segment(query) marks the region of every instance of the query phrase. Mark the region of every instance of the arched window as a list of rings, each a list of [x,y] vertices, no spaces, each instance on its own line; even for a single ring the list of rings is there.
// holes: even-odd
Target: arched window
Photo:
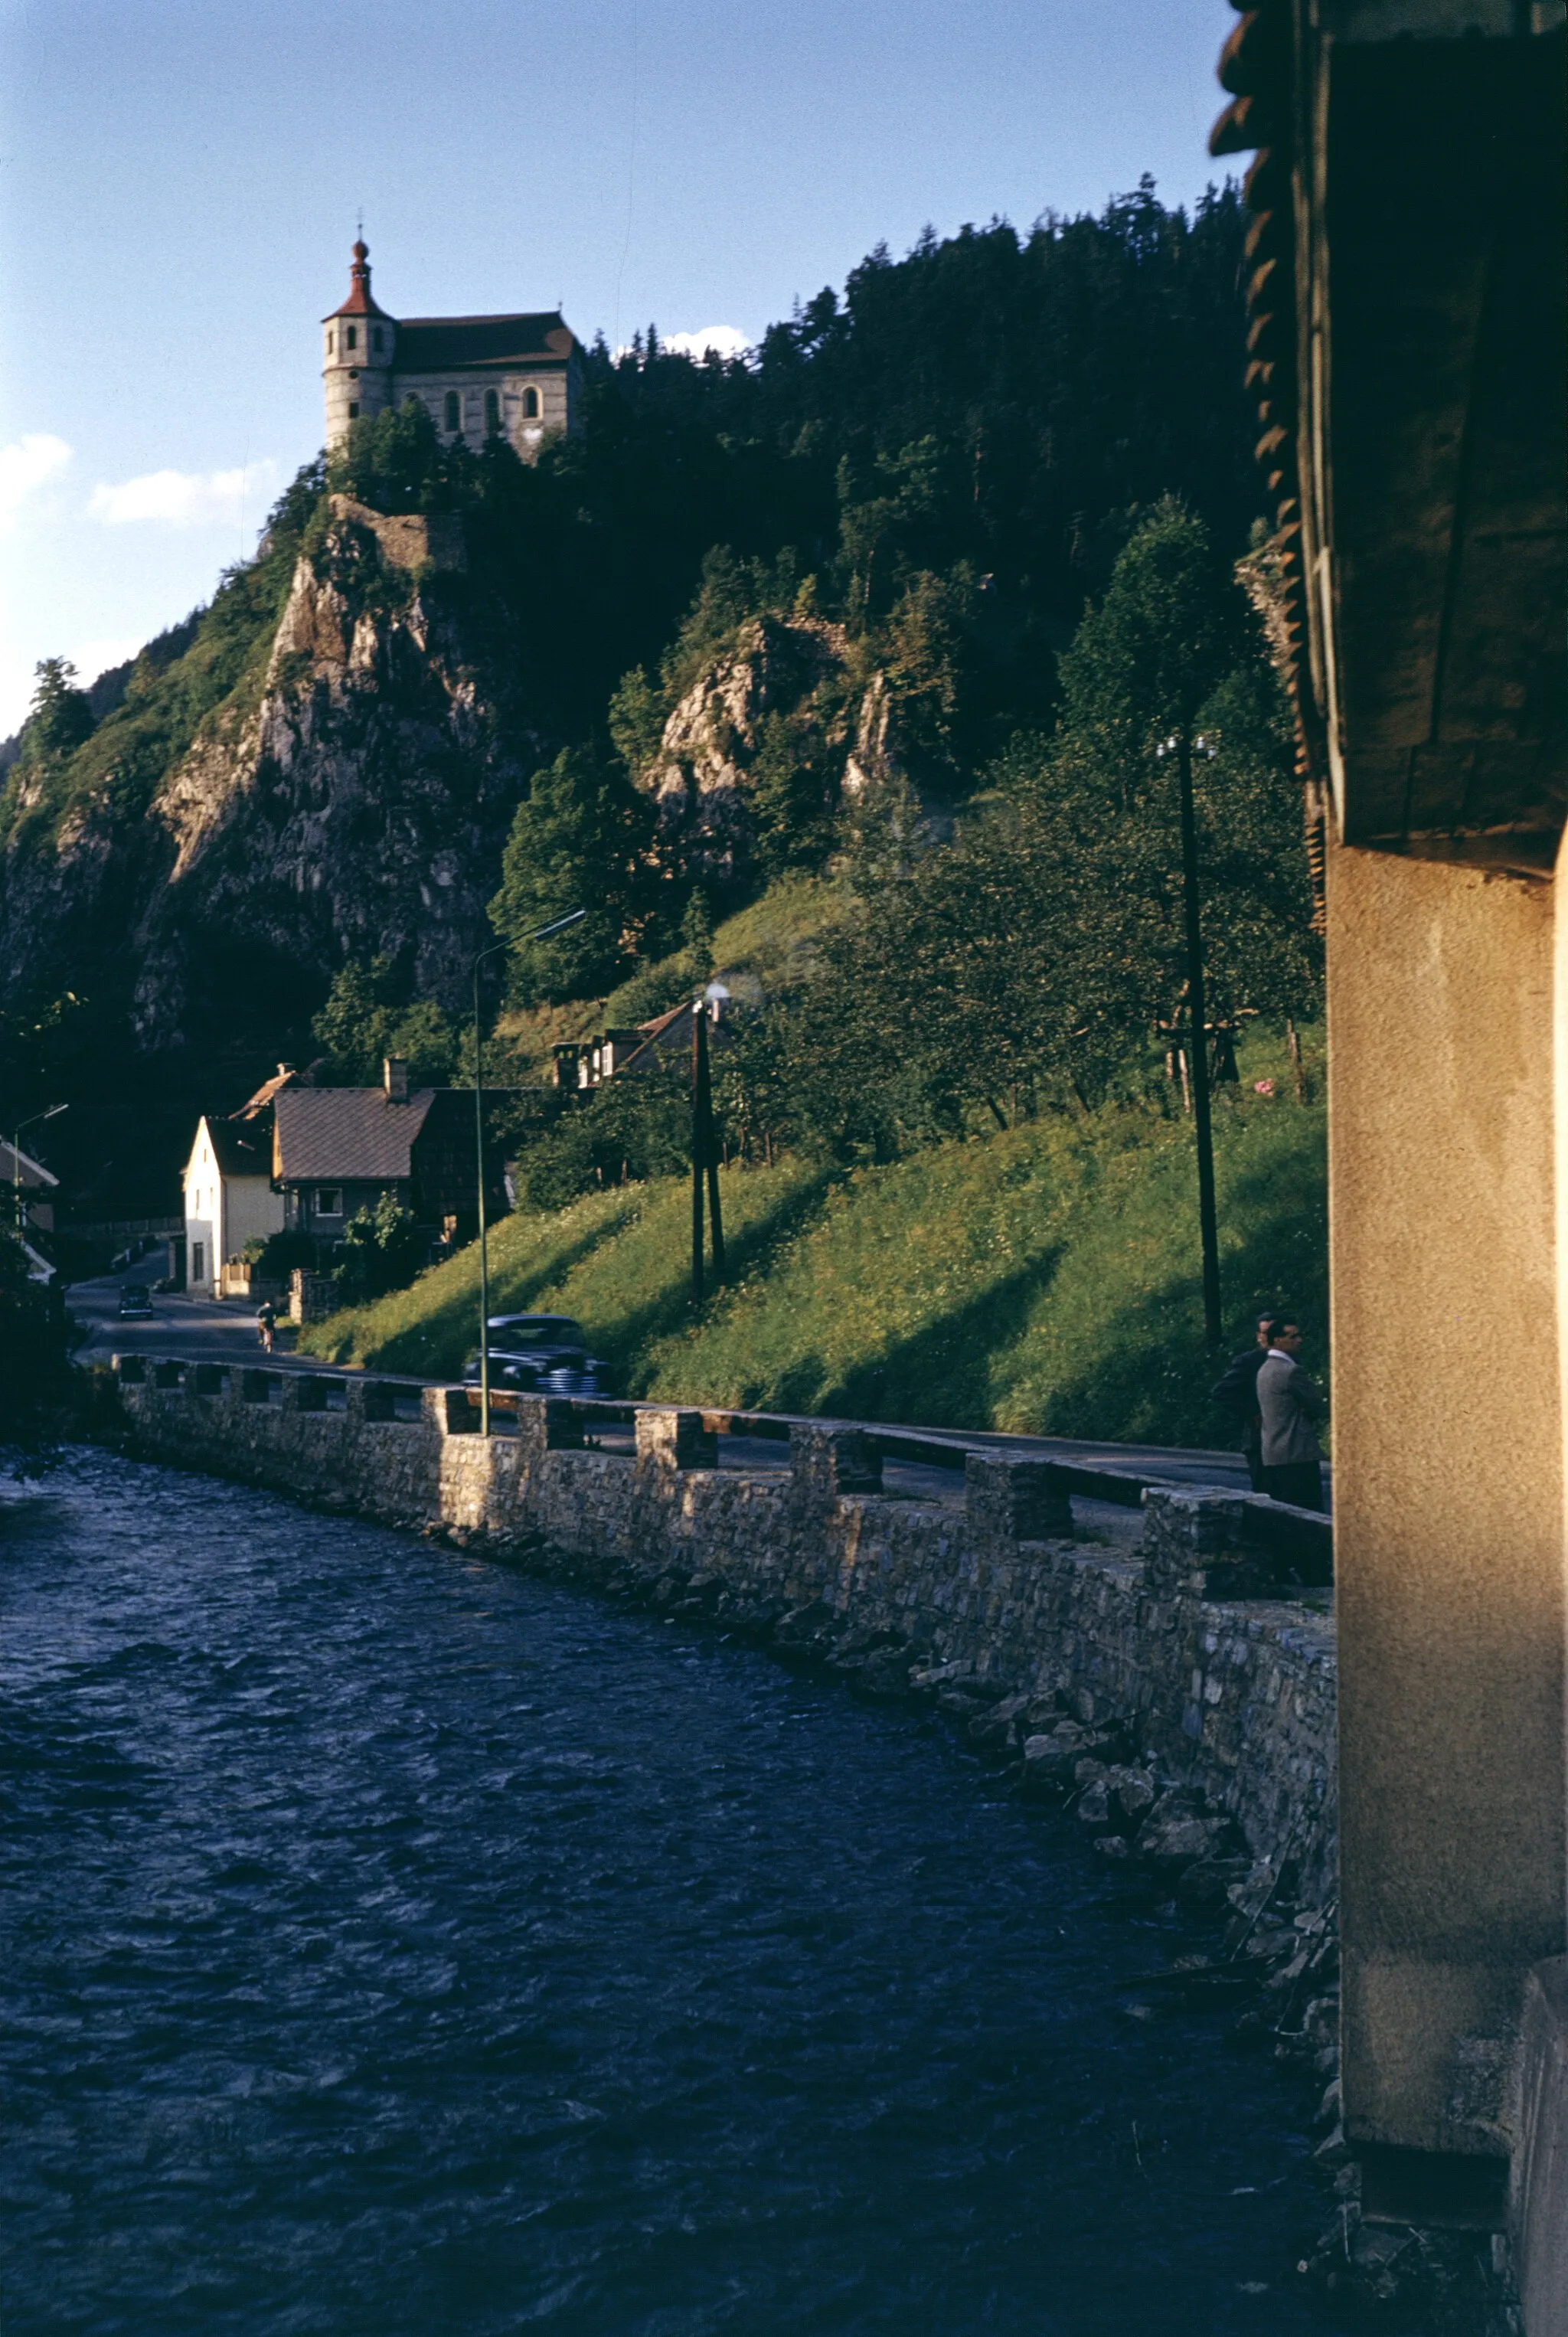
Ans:
[[[537,419],[540,413],[540,397],[538,389],[531,386],[524,390],[522,412],[525,419]]]
[[[492,388],[484,392],[484,427],[487,435],[494,435],[500,431],[500,406],[498,395]]]
[[[444,406],[445,428],[450,432],[457,432],[460,428],[460,404],[458,395],[455,391],[449,391],[445,394]]]
[[[348,350],[354,350],[357,345],[357,334],[356,328],[351,325],[346,329],[346,346]]]

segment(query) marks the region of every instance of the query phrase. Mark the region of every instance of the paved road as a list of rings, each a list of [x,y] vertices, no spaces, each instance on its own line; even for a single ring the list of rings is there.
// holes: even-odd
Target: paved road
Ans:
[[[248,1300],[210,1301],[171,1294],[153,1295],[153,1319],[121,1321],[118,1312],[121,1289],[129,1282],[151,1283],[161,1270],[161,1253],[118,1276],[73,1285],[67,1295],[67,1309],[89,1333],[78,1360],[105,1363],[113,1353],[160,1354],[217,1363],[259,1361],[254,1311]],[[992,1433],[933,1429],[912,1432],[961,1449],[993,1447],[1066,1462],[1154,1476],[1174,1482],[1247,1489],[1245,1466],[1235,1452],[1161,1447],[1106,1441],[1005,1435]],[[962,1474],[916,1463],[889,1462],[886,1472],[888,1486],[928,1498],[940,1491],[961,1492]],[[720,1437],[720,1465],[750,1469],[787,1466],[787,1446],[764,1439]],[[273,1355],[274,1367],[284,1371],[333,1369],[310,1357],[294,1357],[281,1346]],[[630,1438],[609,1433],[601,1438],[608,1450]],[[1330,1478],[1324,1469],[1325,1497]]]

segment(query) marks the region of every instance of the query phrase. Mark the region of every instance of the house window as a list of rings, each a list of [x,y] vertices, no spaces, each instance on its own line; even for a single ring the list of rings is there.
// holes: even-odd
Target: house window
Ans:
[[[324,1217],[334,1217],[342,1216],[342,1197],[338,1188],[318,1188],[316,1196],[316,1215]]]
[[[500,429],[500,406],[497,393],[492,388],[484,393],[484,425],[487,435],[494,435]]]
[[[537,389],[531,386],[524,390],[522,409],[524,419],[537,419],[540,413],[540,396]]]
[[[355,350],[357,345],[357,331],[355,327],[352,325],[346,328],[346,347],[349,350]]]
[[[448,391],[445,396],[444,404],[445,427],[449,432],[457,432],[461,427],[459,399],[456,391]]]
[[[191,1245],[190,1279],[194,1284],[199,1284],[205,1279],[205,1244],[198,1242]]]
[[[352,420],[357,418],[359,415],[359,406],[357,402],[350,401],[348,407],[348,418]]]

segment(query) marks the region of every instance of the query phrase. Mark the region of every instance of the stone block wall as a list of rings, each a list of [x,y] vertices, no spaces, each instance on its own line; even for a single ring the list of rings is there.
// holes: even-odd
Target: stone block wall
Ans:
[[[397,1418],[395,1384],[361,1378],[175,1365],[131,1356],[120,1363],[122,1410],[138,1452],[405,1527],[482,1537],[518,1557],[545,1553],[588,1582],[639,1588],[667,1601],[722,1593],[726,1619],[785,1634],[791,1618],[812,1614],[898,1664],[946,1672],[994,1699],[1065,1699],[1087,1720],[1116,1723],[1169,1774],[1188,1777],[1238,1824],[1254,1857],[1297,1863],[1302,1896],[1321,1902],[1334,1892],[1334,1648],[1331,1624],[1312,1608],[1265,1594],[1242,1498],[1150,1490],[1142,1547],[1135,1553],[1076,1538],[1071,1505],[1046,1464],[989,1452],[968,1457],[963,1505],[884,1497],[874,1440],[837,1427],[793,1425],[788,1472],[724,1469],[699,1413],[650,1406],[637,1412],[635,1455],[584,1449],[580,1416],[560,1399],[520,1398],[515,1433],[482,1439],[466,1389],[424,1388],[416,1418]]]

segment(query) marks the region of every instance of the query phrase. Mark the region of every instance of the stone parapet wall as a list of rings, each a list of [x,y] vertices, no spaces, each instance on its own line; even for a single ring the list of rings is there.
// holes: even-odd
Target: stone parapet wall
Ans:
[[[792,1426],[787,1471],[721,1469],[700,1413],[647,1406],[637,1413],[635,1455],[585,1449],[580,1414],[560,1399],[520,1398],[515,1433],[482,1439],[467,1390],[122,1359],[122,1411],[136,1451],[404,1527],[482,1537],[515,1554],[545,1554],[589,1582],[639,1589],[665,1603],[720,1600],[726,1623],[786,1633],[803,1614],[894,1665],[949,1674],[983,1697],[1060,1702],[1092,1724],[1115,1723],[1169,1775],[1188,1777],[1238,1824],[1254,1857],[1297,1863],[1301,1897],[1320,1903],[1334,1892],[1334,1645],[1328,1618],[1283,1596],[1263,1596],[1243,1498],[1150,1490],[1137,1551],[1076,1538],[1071,1506],[1048,1464],[989,1452],[968,1456],[962,1503],[885,1497],[872,1440],[827,1425]]]

